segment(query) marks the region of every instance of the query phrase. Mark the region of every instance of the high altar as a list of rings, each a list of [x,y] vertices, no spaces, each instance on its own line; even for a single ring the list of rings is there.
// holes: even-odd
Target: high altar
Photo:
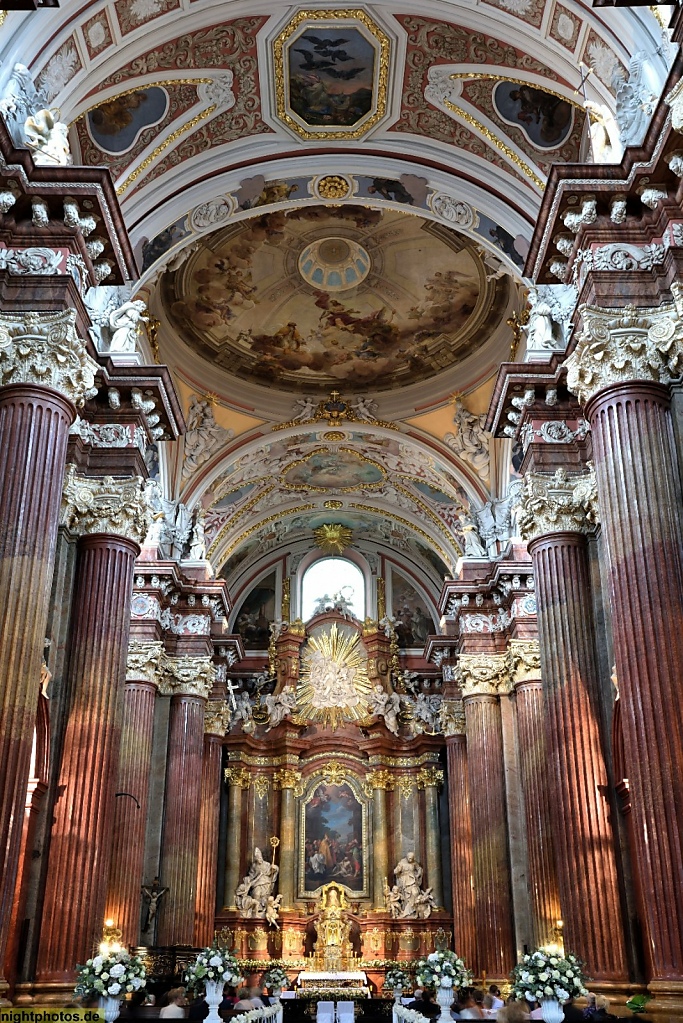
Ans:
[[[326,987],[319,974],[336,975],[332,987],[365,986],[365,969],[379,984],[386,961],[407,960],[451,944],[452,916],[445,906],[440,834],[448,812],[443,803],[441,758],[445,737],[422,727],[405,728],[412,701],[398,696],[390,678],[395,639],[370,618],[363,623],[335,609],[316,616],[304,625],[300,620],[284,624],[270,646],[275,687],[254,709],[252,729],[226,737],[223,904],[215,923],[244,960],[282,959],[295,974],[303,971],[301,986]],[[384,715],[370,713],[380,695],[395,699],[405,738],[394,735],[391,702]],[[279,716],[278,707],[290,709]]]

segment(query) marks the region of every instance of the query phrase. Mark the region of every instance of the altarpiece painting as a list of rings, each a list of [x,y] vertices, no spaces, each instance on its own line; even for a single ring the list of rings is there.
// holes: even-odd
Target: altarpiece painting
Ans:
[[[342,885],[351,893],[361,896],[367,893],[367,806],[358,796],[348,781],[330,782],[324,779],[312,786],[302,803],[300,821],[301,871],[300,896],[315,894],[325,884],[334,881]]]

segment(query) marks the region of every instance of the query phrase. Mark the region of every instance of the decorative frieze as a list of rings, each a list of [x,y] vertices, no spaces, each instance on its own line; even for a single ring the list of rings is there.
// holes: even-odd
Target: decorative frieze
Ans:
[[[508,645],[508,650],[511,676],[514,684],[519,684],[526,681],[535,681],[540,679],[541,666],[540,661],[540,646],[538,640],[525,640],[511,639]]]
[[[100,533],[120,535],[139,543],[143,540],[149,527],[150,515],[146,484],[142,478],[137,476],[121,478],[81,476],[74,465],[68,464],[66,470],[62,501],[61,523],[77,533]]]
[[[128,648],[126,671],[126,680],[131,681],[146,681],[157,685],[163,669],[164,649],[163,643],[157,641],[151,642],[142,642],[131,639]]]
[[[463,698],[482,695],[497,695],[502,692],[509,692],[509,662],[506,654],[461,654],[459,659],[461,676],[461,687]]]
[[[228,731],[231,723],[231,713],[229,705],[226,702],[210,701],[205,709],[204,724],[204,734],[215,735],[222,738]]]
[[[683,372],[683,286],[675,281],[671,286],[674,302],[660,307],[638,308],[630,306],[618,310],[584,305],[580,310],[582,327],[576,347],[565,363],[567,370],[567,386],[584,404],[596,394],[610,385],[632,380],[643,380],[667,384]]]
[[[530,472],[526,474],[521,494],[518,515],[518,524],[522,537],[527,540],[550,533],[561,532],[589,532],[598,522],[596,475],[592,468],[588,473],[569,475],[561,467],[553,475]]]
[[[99,366],[87,353],[85,341],[78,336],[75,325],[77,311],[70,309],[59,312],[41,313],[34,312],[16,313],[0,313],[0,382],[4,385],[23,383],[53,388],[66,396],[78,407],[82,407],[86,399],[94,396],[97,392],[94,383]]]
[[[160,691],[162,695],[173,695],[196,697],[207,699],[213,685],[215,676],[215,669],[210,658],[206,656],[178,656],[176,657],[167,657],[164,662],[164,672],[160,682]]]

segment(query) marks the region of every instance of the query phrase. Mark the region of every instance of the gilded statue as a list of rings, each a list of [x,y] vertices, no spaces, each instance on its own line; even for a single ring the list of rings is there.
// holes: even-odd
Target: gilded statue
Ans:
[[[318,967],[326,971],[336,971],[346,968],[347,960],[353,955],[350,937],[351,922],[345,910],[348,904],[343,888],[334,881],[323,887],[317,916],[315,922],[317,938],[314,948],[314,956]]]

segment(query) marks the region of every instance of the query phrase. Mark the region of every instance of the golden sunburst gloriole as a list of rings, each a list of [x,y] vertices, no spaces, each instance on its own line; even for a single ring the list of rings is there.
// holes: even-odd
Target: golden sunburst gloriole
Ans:
[[[297,690],[297,718],[301,723],[318,722],[335,730],[341,721],[358,721],[368,715],[367,701],[370,691],[370,684],[367,673],[367,657],[362,646],[359,635],[350,629],[340,630],[334,622],[328,629],[310,637],[303,654],[300,678]]]
[[[339,523],[324,524],[314,529],[314,536],[316,545],[325,553],[330,554],[342,554],[345,549],[351,544],[353,537],[353,533],[351,529]]]

